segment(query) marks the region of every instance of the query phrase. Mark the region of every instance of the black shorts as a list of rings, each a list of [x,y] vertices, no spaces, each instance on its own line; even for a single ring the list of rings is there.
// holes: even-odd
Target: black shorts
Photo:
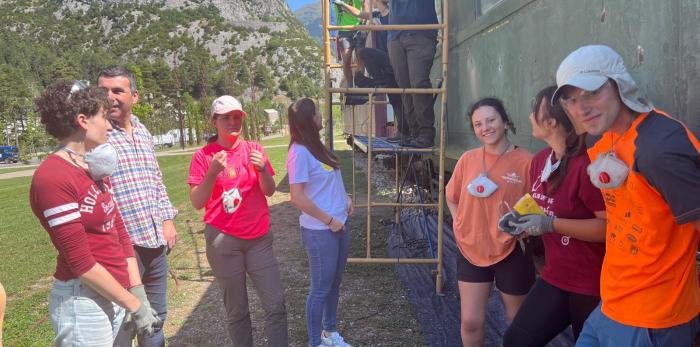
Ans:
[[[355,36],[355,32],[353,31],[339,31],[338,33],[338,37],[337,37],[339,48],[344,50],[347,49],[355,48],[356,47]]]
[[[499,291],[511,295],[526,295],[535,281],[535,268],[533,264],[532,257],[524,254],[521,250],[520,246],[516,243],[514,250],[505,258],[499,262],[490,266],[482,267],[471,264],[460,252],[458,252],[457,263],[457,275],[458,281],[476,283],[493,282],[494,280]]]

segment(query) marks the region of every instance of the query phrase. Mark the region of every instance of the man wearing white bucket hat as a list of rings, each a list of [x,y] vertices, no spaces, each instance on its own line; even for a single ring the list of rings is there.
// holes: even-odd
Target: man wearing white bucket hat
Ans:
[[[620,55],[606,45],[583,46],[567,56],[556,71],[558,89],[551,100],[561,104],[579,131],[602,136],[589,151],[592,163],[587,170],[592,183],[601,189],[606,205],[608,223],[606,230],[606,253],[601,273],[601,305],[590,314],[576,346],[691,346],[698,328],[698,314],[700,310],[700,293],[695,255],[700,239],[700,143],[684,124],[655,108],[639,96],[636,84],[628,72]]]

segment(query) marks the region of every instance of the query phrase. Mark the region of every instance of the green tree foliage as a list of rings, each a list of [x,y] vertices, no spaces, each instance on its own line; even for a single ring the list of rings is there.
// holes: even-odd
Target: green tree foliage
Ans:
[[[59,79],[95,81],[100,70],[109,65],[127,65],[135,72],[140,99],[133,111],[149,128],[153,134],[160,134],[178,126],[176,109],[179,104],[185,113],[185,126],[193,130],[190,137],[199,143],[211,128],[208,119],[208,109],[214,96],[225,94],[238,96],[255,94],[256,103],[262,105],[284,90],[291,96],[318,95],[322,68],[320,47],[310,38],[295,18],[284,14],[266,19],[288,22],[288,30],[274,31],[268,27],[257,29],[239,26],[222,18],[217,7],[211,4],[174,8],[163,7],[163,2],[63,1],[39,1],[9,0],[0,2],[0,93],[0,133],[0,143],[21,142],[35,152],[40,152],[51,146],[38,120],[31,114],[33,100],[47,86]],[[242,50],[239,45],[248,39],[254,34],[258,41]],[[230,45],[221,51],[212,49],[212,42]],[[221,41],[220,33],[232,33]]]

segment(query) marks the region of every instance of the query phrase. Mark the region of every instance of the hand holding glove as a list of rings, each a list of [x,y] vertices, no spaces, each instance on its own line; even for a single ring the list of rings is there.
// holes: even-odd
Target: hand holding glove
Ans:
[[[141,305],[136,312],[128,313],[124,324],[131,324],[135,325],[136,331],[139,335],[145,332],[149,336],[153,335],[154,329],[162,327],[163,323],[157,315],[157,312],[153,309],[151,307],[146,294],[144,286],[142,284],[129,288],[129,292],[133,295],[138,298],[141,303]]]
[[[149,306],[143,303],[142,303],[137,311],[130,313],[130,317],[125,320],[125,324],[133,324],[136,329],[136,333],[139,335],[146,334],[144,335],[151,337],[154,333],[155,329],[161,328],[163,323],[157,315],[157,312]]]
[[[531,236],[539,236],[545,233],[549,233],[554,231],[553,224],[555,217],[548,216],[544,215],[534,214],[524,215],[518,218],[518,220],[509,224],[516,228],[517,234],[524,232]]]
[[[343,0],[333,0],[333,4],[338,5],[336,6],[341,6],[341,9],[345,3]]]
[[[510,211],[499,218],[498,225],[498,229],[509,234],[513,236],[517,236],[522,233],[522,230],[518,230],[514,225],[520,218],[520,214],[516,211]]]

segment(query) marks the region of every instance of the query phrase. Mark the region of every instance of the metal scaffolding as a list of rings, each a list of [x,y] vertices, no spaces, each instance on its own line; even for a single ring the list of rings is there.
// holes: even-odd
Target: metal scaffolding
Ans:
[[[436,293],[442,293],[443,279],[443,234],[445,194],[444,190],[445,170],[446,102],[448,59],[448,0],[441,0],[442,24],[408,25],[369,25],[339,26],[330,24],[330,4],[328,0],[323,0],[322,5],[323,39],[324,72],[325,78],[324,92],[325,100],[324,114],[329,124],[332,124],[332,97],[334,93],[368,94],[369,109],[367,133],[367,202],[359,205],[356,199],[355,174],[355,153],[353,149],[352,178],[352,189],[353,203],[355,207],[363,207],[367,209],[367,235],[366,256],[361,258],[349,258],[348,261],[353,263],[414,264],[436,264]],[[337,30],[357,31],[362,30],[376,31],[397,30],[436,30],[440,32],[442,67],[442,82],[439,88],[337,88],[332,86],[331,69],[343,68],[341,64],[332,64],[330,31]],[[405,147],[373,148],[374,105],[387,102],[374,100],[376,94],[436,94],[441,96],[439,123],[439,146],[431,148],[411,148]],[[380,258],[372,257],[371,250],[371,211],[373,207],[391,207],[395,209],[396,222],[400,225],[400,209],[405,208],[436,208],[438,212],[437,231],[437,257],[427,258]],[[372,201],[372,157],[374,152],[395,155],[395,163],[397,196],[400,196],[400,158],[402,154],[437,154],[439,159],[438,174],[438,203],[404,203],[400,201],[393,203]],[[333,139],[333,126],[327,126],[327,143],[332,147]],[[353,120],[352,143],[355,144],[355,111],[353,105],[352,116]]]

